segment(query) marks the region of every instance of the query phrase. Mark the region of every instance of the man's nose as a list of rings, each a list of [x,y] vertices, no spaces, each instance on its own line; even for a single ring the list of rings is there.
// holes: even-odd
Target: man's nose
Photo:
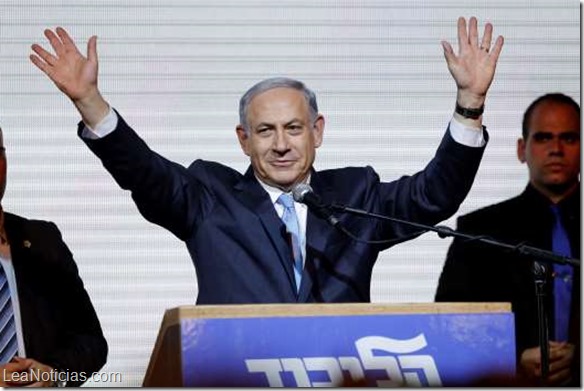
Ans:
[[[288,150],[289,148],[288,138],[284,130],[276,130],[275,135],[273,149],[279,152],[284,152]]]
[[[564,149],[563,141],[562,141],[560,137],[553,137],[551,141],[550,142],[550,151],[549,149],[550,154],[559,155],[563,155]]]

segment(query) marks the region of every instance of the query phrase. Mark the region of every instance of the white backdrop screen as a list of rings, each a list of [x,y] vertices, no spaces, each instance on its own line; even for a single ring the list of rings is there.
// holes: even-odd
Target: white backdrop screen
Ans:
[[[120,189],[76,136],[77,112],[69,101],[27,60],[32,42],[45,43],[43,29],[64,26],[84,52],[88,37],[97,34],[102,95],[119,111],[155,151],[186,166],[196,158],[220,161],[243,172],[249,163],[236,142],[237,109],[239,96],[260,79],[283,75],[303,80],[316,92],[326,121],[324,146],[319,149],[316,168],[372,165],[385,181],[422,169],[432,156],[452,114],[456,88],[445,64],[439,40],[446,39],[456,45],[456,17],[478,16],[481,32],[485,21],[493,22],[496,34],[505,36],[506,41],[483,117],[492,137],[473,188],[457,215],[444,223],[454,227],[456,216],[520,193],[526,184],[526,168],[515,159],[515,147],[524,108],[540,94],[558,91],[580,100],[580,2],[573,0],[481,0],[348,1],[326,0],[270,1],[104,0],[100,1],[4,0],[0,3],[0,124],[4,130],[9,166],[8,188],[2,204],[6,210],[28,217],[55,221],[71,249],[100,318],[111,351],[104,371],[122,372],[122,384],[93,383],[89,385],[140,386],[165,308],[195,303],[197,291],[194,269],[184,244],[164,230],[143,220],[127,193]],[[373,302],[431,302],[449,242],[428,234],[383,253],[374,271]]]

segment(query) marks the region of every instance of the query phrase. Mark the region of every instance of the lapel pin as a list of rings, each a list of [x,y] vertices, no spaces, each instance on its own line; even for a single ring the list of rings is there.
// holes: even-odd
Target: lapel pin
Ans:
[[[31,246],[31,242],[29,240],[25,240],[24,239],[23,244],[25,248],[30,248]]]

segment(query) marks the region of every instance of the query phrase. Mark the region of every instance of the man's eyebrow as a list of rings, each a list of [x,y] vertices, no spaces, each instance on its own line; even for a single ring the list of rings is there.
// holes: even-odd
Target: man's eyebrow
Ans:
[[[294,123],[298,123],[302,124],[304,122],[300,119],[298,118],[294,118],[284,124],[284,126],[288,126],[294,124]],[[271,123],[266,122],[262,122],[255,126],[256,129],[262,127],[262,126],[269,127],[274,127],[275,125]]]
[[[273,124],[265,122],[262,122],[260,123],[254,127],[256,129],[262,127],[273,127]]]
[[[291,120],[286,123],[285,126],[287,126],[291,125],[295,123],[299,123],[302,124],[303,122],[303,121],[297,118],[295,118]]]
[[[535,130],[530,133],[535,134],[552,134],[553,132],[554,131],[546,130]],[[577,130],[573,129],[575,130],[569,130],[561,131],[559,134],[560,136],[564,134],[575,134],[575,133],[579,134],[580,132],[581,131]]]

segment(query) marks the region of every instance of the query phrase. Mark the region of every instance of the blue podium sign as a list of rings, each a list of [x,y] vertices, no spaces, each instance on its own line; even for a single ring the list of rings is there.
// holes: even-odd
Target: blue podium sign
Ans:
[[[287,316],[202,318],[185,318],[180,320],[182,385],[190,387],[197,386],[309,387],[356,385],[371,387],[407,386],[424,387],[472,385],[490,377],[514,376],[515,369],[514,319],[510,312],[489,313],[448,313]]]

